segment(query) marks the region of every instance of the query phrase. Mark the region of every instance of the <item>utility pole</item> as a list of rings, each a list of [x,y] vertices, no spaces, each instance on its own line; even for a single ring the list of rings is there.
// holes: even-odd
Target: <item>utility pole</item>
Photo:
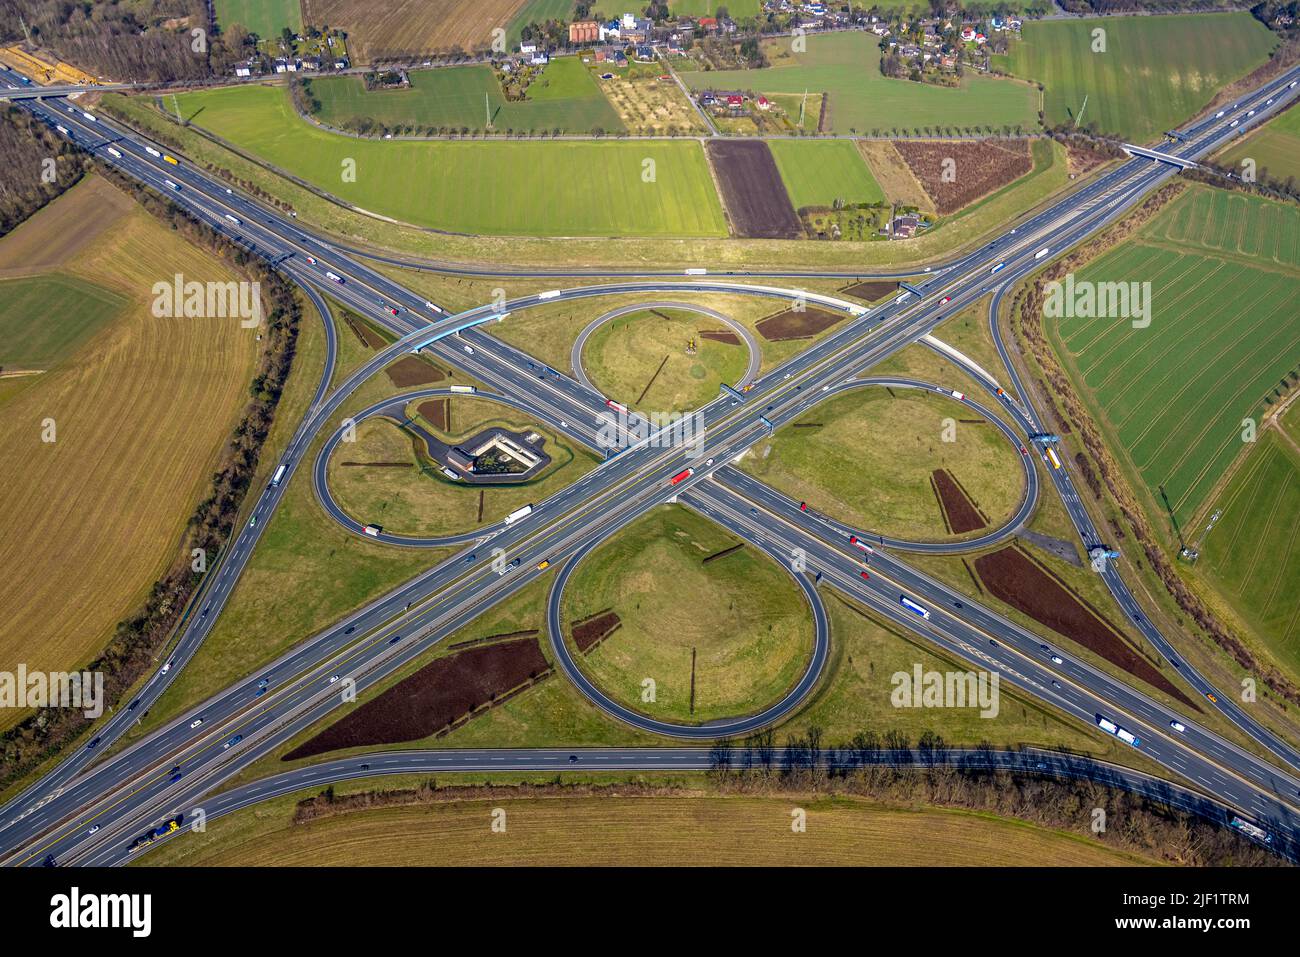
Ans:
[[[485,102],[485,128],[491,130],[493,127],[491,116],[489,96],[488,92],[486,90],[484,94]]]

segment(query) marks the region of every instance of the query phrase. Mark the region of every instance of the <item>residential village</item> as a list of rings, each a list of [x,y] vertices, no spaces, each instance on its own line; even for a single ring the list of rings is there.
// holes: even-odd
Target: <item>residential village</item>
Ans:
[[[956,17],[933,17],[907,20],[900,14],[875,7],[846,9],[822,3],[797,0],[766,0],[760,19],[741,23],[725,15],[725,7],[719,7],[720,16],[652,18],[631,12],[610,20],[587,19],[526,25],[515,48],[503,54],[487,48],[438,57],[436,62],[492,61],[507,72],[515,65],[545,65],[552,56],[582,52],[590,53],[596,61],[622,67],[629,62],[651,62],[660,57],[695,57],[704,70],[765,66],[757,41],[799,31],[868,30],[880,38],[882,53],[881,68],[886,75],[922,82],[955,83],[967,68],[989,71],[988,54],[1005,51],[1008,37],[1020,32],[1020,17],[991,15],[978,21]],[[308,27],[303,34],[257,40],[256,52],[234,66],[237,77],[347,70],[353,66],[346,49],[346,34],[339,30],[321,31]],[[700,105],[724,111],[736,109],[729,90]],[[406,66],[433,66],[434,58]],[[744,109],[750,109],[748,94],[741,93]],[[652,6],[647,10],[657,12],[667,8]],[[760,110],[770,104],[753,103]]]

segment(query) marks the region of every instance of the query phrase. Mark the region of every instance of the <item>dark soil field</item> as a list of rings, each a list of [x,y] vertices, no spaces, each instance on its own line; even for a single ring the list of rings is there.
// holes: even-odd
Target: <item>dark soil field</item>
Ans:
[[[894,146],[935,203],[937,212],[943,215],[955,212],[1031,171],[1033,166],[1029,140],[1017,140],[962,142],[942,142],[892,141]],[[951,182],[944,181],[947,168],[952,170]]]
[[[796,340],[810,338],[842,321],[846,316],[814,308],[807,308],[802,311],[788,310],[763,319],[756,324],[756,328],[763,337],[770,341]]]
[[[571,630],[571,637],[581,652],[586,653],[612,634],[620,627],[621,621],[616,613],[611,610],[607,610],[575,623]]]
[[[896,282],[878,280],[861,282],[845,287],[842,291],[846,294],[871,303],[887,297],[898,291],[900,285]]]
[[[344,311],[342,317],[344,322],[362,344],[373,350],[382,349],[387,343],[383,337],[363,320],[349,312]]]
[[[698,332],[700,338],[731,345],[741,345],[741,340],[734,332],[726,331],[702,330]]]
[[[961,486],[946,469],[937,469],[932,472],[931,480],[950,531],[955,534],[962,534],[986,527],[987,521],[975,504],[971,501]]]
[[[800,238],[804,233],[802,225],[793,207],[777,166],[766,143],[759,140],[752,141],[710,140],[707,144],[707,152],[719,185],[734,235],[740,238]]]
[[[1037,621],[1075,641],[1132,675],[1199,711],[1199,707],[1191,701],[1146,659],[1130,646],[1113,625],[1024,552],[1013,546],[976,558],[975,566],[984,584],[996,597]]]
[[[450,401],[446,398],[436,398],[421,403],[417,408],[418,413],[437,429],[444,432],[448,429],[449,418],[448,411]]]
[[[439,382],[446,378],[443,372],[424,360],[414,355],[408,355],[387,367],[386,374],[395,386],[402,388]]]
[[[550,668],[534,637],[473,648],[434,661],[356,709],[282,758],[287,761],[352,747],[391,744],[422,739],[446,729],[483,707],[493,704],[516,689],[549,674]]]

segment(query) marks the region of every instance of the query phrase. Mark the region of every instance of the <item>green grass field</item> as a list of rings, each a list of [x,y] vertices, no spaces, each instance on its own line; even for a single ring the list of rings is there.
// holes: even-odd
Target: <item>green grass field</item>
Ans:
[[[518,44],[523,27],[531,23],[544,23],[549,20],[568,21],[572,15],[576,0],[527,0],[517,11],[507,27],[507,43],[512,49]]]
[[[1215,158],[1221,164],[1240,168],[1244,160],[1250,157],[1254,162],[1257,174],[1262,177],[1266,174],[1277,179],[1300,178],[1300,107],[1292,106],[1246,138],[1237,141],[1229,148]]]
[[[714,16],[719,8],[725,8],[733,20],[739,22],[757,17],[761,11],[762,5],[761,0],[668,0],[669,11],[673,16],[708,17]]]
[[[933,469],[947,468],[995,525],[1009,517],[1024,491],[1017,463],[1018,454],[992,425],[959,422],[975,417],[955,401],[911,390],[897,390],[895,399],[883,388],[866,388],[827,400],[780,430],[771,442],[758,445],[739,467],[821,512],[864,529],[905,538],[932,539],[948,537],[942,514],[929,483]],[[946,418],[955,422],[955,442],[942,441]]]
[[[0,369],[49,369],[79,349],[107,322],[120,313],[128,305],[125,298],[109,290],[70,276],[58,275],[43,276],[0,281]]]
[[[625,127],[583,63],[575,56],[553,59],[530,87],[525,101],[507,102],[492,67],[482,65],[411,71],[409,89],[367,92],[360,76],[325,77],[312,81],[311,92],[322,104],[317,118],[328,125],[337,127],[367,117],[391,129],[410,127],[417,129],[484,130],[489,116],[495,132],[546,131],[557,129],[570,133],[619,132]]]
[[[800,676],[811,653],[813,632],[807,604],[788,575],[763,555],[746,546],[706,565],[702,560],[740,543],[714,523],[679,506],[669,504],[644,515],[594,551],[572,576],[564,596],[565,641],[572,622],[611,608],[623,625],[588,654],[574,653],[582,668],[603,691],[623,704],[657,718],[693,722],[752,713],[777,700]],[[644,679],[655,681],[655,701],[642,701]]]
[[[1300,674],[1300,451],[1291,442],[1269,430],[1214,504],[1222,513],[1217,525],[1202,541],[1199,569],[1208,569],[1214,583],[1293,677]]]
[[[1219,89],[1263,63],[1277,41],[1267,28],[1245,11],[1221,14],[1110,18],[1075,21],[1031,21],[1024,24],[1021,40],[1013,43],[1009,63],[1013,74],[1044,83],[1045,117],[1049,125],[1073,122],[1083,108],[1082,124],[1141,143],[1190,118],[1208,103]],[[1106,52],[1092,53],[1093,31],[1105,30]]]
[[[1300,212],[1295,207],[1196,186],[1152,219],[1136,236],[1088,265],[1076,278],[1089,281],[1151,282],[1151,326],[1134,329],[1130,319],[1081,318],[1049,320],[1087,394],[1153,496],[1162,484],[1180,522],[1189,521],[1242,447],[1243,418],[1262,419],[1268,397],[1283,375],[1300,366],[1300,316],[1294,307],[1300,292]]]
[[[846,140],[771,140],[769,146],[795,209],[811,206],[831,206],[836,199],[852,204],[884,201],[884,193],[854,143]]]
[[[838,133],[924,129],[938,127],[1021,127],[1026,130],[1037,128],[1037,94],[1028,84],[1006,79],[970,77],[958,88],[946,88],[884,77],[879,70],[880,51],[874,36],[859,32],[808,36],[806,53],[791,53],[789,39],[768,42],[772,67],[760,70],[737,70],[682,73],[683,80],[693,89],[742,89],[769,94],[801,94],[805,91],[829,93],[831,128]]]
[[[278,37],[285,26],[297,33],[304,28],[299,0],[215,0],[217,21],[224,29],[238,23],[263,39]]]
[[[603,393],[639,411],[676,412],[698,408],[717,395],[722,382],[737,387],[747,367],[748,352],[743,343],[731,344],[700,337],[700,329],[725,331],[726,327],[710,318],[686,311],[668,309],[637,312],[612,320],[599,328],[587,341],[583,358],[585,369]],[[685,351],[689,341],[696,340],[696,353],[690,356]]]
[[[726,236],[726,222],[699,142],[404,142],[360,139],[319,130],[297,116],[283,87],[256,85],[189,93],[180,97],[182,109],[197,124],[361,208],[416,224],[464,233],[500,235],[616,236],[623,235]],[[355,180],[344,178],[355,163]]]

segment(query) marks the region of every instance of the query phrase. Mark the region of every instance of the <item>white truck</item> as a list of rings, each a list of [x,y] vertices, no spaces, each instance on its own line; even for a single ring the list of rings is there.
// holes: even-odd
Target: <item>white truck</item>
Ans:
[[[534,507],[531,503],[512,512],[506,516],[504,520],[505,524],[510,525],[519,520],[527,516],[532,512]]]

